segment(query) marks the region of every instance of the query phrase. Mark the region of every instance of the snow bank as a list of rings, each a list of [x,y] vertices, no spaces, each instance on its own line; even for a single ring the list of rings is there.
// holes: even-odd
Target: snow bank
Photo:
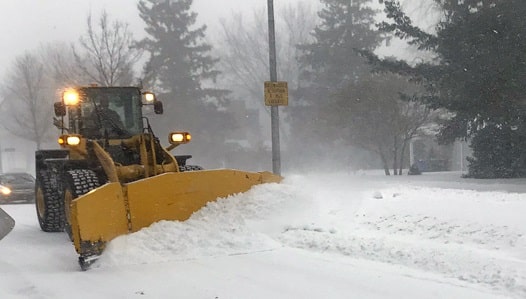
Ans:
[[[220,199],[197,212],[186,222],[162,221],[131,235],[120,237],[111,242],[96,266],[101,268],[197,259],[201,257],[244,254],[286,247],[338,256],[376,261],[440,274],[445,277],[480,285],[517,297],[526,297],[526,217],[526,200],[523,193],[483,192],[473,190],[438,188],[421,180],[412,182],[407,178],[386,181],[375,177],[344,175],[289,175],[283,183],[257,186],[246,193]]]

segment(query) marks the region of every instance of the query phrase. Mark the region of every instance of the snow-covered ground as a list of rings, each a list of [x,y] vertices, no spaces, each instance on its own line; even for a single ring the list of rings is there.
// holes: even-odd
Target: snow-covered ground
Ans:
[[[386,177],[376,174],[287,174],[284,183],[257,186],[248,192],[217,201],[197,212],[186,222],[161,221],[139,232],[115,239],[90,271],[80,272],[74,248],[63,233],[44,233],[39,230],[33,205],[7,205],[2,207],[16,219],[17,223],[12,233],[0,241],[0,298],[370,298],[526,298],[526,180],[462,180],[459,173],[426,173],[421,176]]]

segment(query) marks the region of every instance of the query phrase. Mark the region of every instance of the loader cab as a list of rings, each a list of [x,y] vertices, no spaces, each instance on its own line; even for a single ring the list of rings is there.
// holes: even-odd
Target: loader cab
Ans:
[[[69,133],[79,134],[90,139],[97,139],[106,137],[112,139],[128,138],[143,132],[142,107],[142,95],[140,89],[135,87],[83,87],[72,90],[78,93],[78,104],[74,105],[65,104],[68,108],[69,124]]]

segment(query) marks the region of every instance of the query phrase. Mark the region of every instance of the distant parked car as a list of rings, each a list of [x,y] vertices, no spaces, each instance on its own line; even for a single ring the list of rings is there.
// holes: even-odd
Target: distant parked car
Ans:
[[[35,180],[33,176],[27,173],[4,173],[0,175],[0,204],[21,203],[30,203],[34,202],[35,198]]]

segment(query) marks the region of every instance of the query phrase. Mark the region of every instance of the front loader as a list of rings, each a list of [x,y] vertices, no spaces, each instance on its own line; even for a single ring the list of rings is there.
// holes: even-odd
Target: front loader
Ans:
[[[170,147],[164,148],[153,132],[147,118],[143,116],[143,109],[150,106],[157,115],[163,113],[163,106],[153,93],[143,91],[137,87],[109,87],[87,86],[65,90],[62,94],[62,100],[55,104],[55,125],[62,130],[58,141],[61,149],[36,151],[36,207],[38,220],[42,230],[48,232],[67,231],[79,255],[79,264],[84,271],[103,251],[107,242],[118,236],[137,231],[161,220],[186,220],[196,211],[215,199],[246,191],[256,184],[281,181],[281,177],[268,172],[250,172],[228,169],[205,170],[201,167],[187,164],[190,155],[174,156],[169,152],[177,146],[191,141],[191,135],[187,132],[173,132],[169,134]]]

